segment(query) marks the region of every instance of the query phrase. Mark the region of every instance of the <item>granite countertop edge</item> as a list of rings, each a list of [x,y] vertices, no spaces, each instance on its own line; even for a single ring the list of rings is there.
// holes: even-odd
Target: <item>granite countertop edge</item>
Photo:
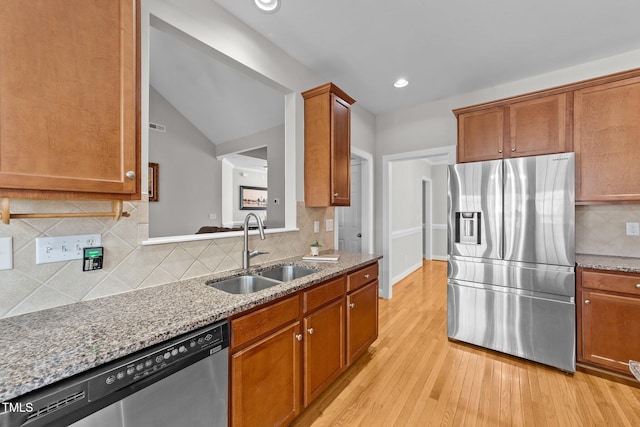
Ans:
[[[616,256],[589,254],[576,254],[576,263],[577,267],[588,268],[611,271],[634,273],[640,273],[640,258]]]
[[[282,259],[253,266],[248,272],[255,272],[279,265],[293,263],[318,268],[316,273],[257,292],[245,295],[230,294],[206,285],[206,282],[237,276],[247,272],[241,269],[212,274],[151,287],[8,318],[0,319],[0,402],[7,401],[37,389],[84,372],[96,367],[237,314],[263,304],[373,263],[382,258],[378,255],[333,251],[341,256],[337,262],[323,262],[303,261],[300,256]]]

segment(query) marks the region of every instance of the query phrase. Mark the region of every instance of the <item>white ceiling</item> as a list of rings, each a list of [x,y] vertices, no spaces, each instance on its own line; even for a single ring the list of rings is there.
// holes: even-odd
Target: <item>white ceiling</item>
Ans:
[[[357,100],[359,104],[374,114],[387,112],[532,76],[640,48],[640,0],[404,0],[283,0],[280,10],[274,14],[264,14],[257,10],[253,0],[214,0],[221,6],[305,65],[325,80],[334,82]],[[407,78],[411,83],[405,89],[395,89],[392,84],[399,77]]]

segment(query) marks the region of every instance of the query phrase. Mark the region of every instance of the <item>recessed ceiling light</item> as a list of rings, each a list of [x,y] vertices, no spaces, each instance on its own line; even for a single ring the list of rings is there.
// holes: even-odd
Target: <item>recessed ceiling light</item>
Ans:
[[[402,88],[407,86],[409,84],[408,80],[404,79],[405,78],[400,78],[394,83],[394,87],[398,88]],[[259,0],[255,0],[257,1]]]
[[[280,7],[280,1],[278,0],[255,0],[255,3],[258,8],[265,13],[275,13]]]

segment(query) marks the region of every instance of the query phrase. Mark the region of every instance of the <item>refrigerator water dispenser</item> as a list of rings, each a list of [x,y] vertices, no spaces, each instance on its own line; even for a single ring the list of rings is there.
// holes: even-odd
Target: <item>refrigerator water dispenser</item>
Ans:
[[[472,244],[474,245],[481,244],[481,235],[480,224],[481,212],[455,212],[455,242],[463,244]]]

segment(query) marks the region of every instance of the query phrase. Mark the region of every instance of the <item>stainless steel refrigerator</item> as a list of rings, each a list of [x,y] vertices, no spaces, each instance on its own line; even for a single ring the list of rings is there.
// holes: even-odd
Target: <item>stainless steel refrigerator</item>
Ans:
[[[567,371],[575,372],[576,343],[575,293],[575,162],[573,153],[449,165],[448,223],[448,335],[451,339],[463,341],[545,364]]]

